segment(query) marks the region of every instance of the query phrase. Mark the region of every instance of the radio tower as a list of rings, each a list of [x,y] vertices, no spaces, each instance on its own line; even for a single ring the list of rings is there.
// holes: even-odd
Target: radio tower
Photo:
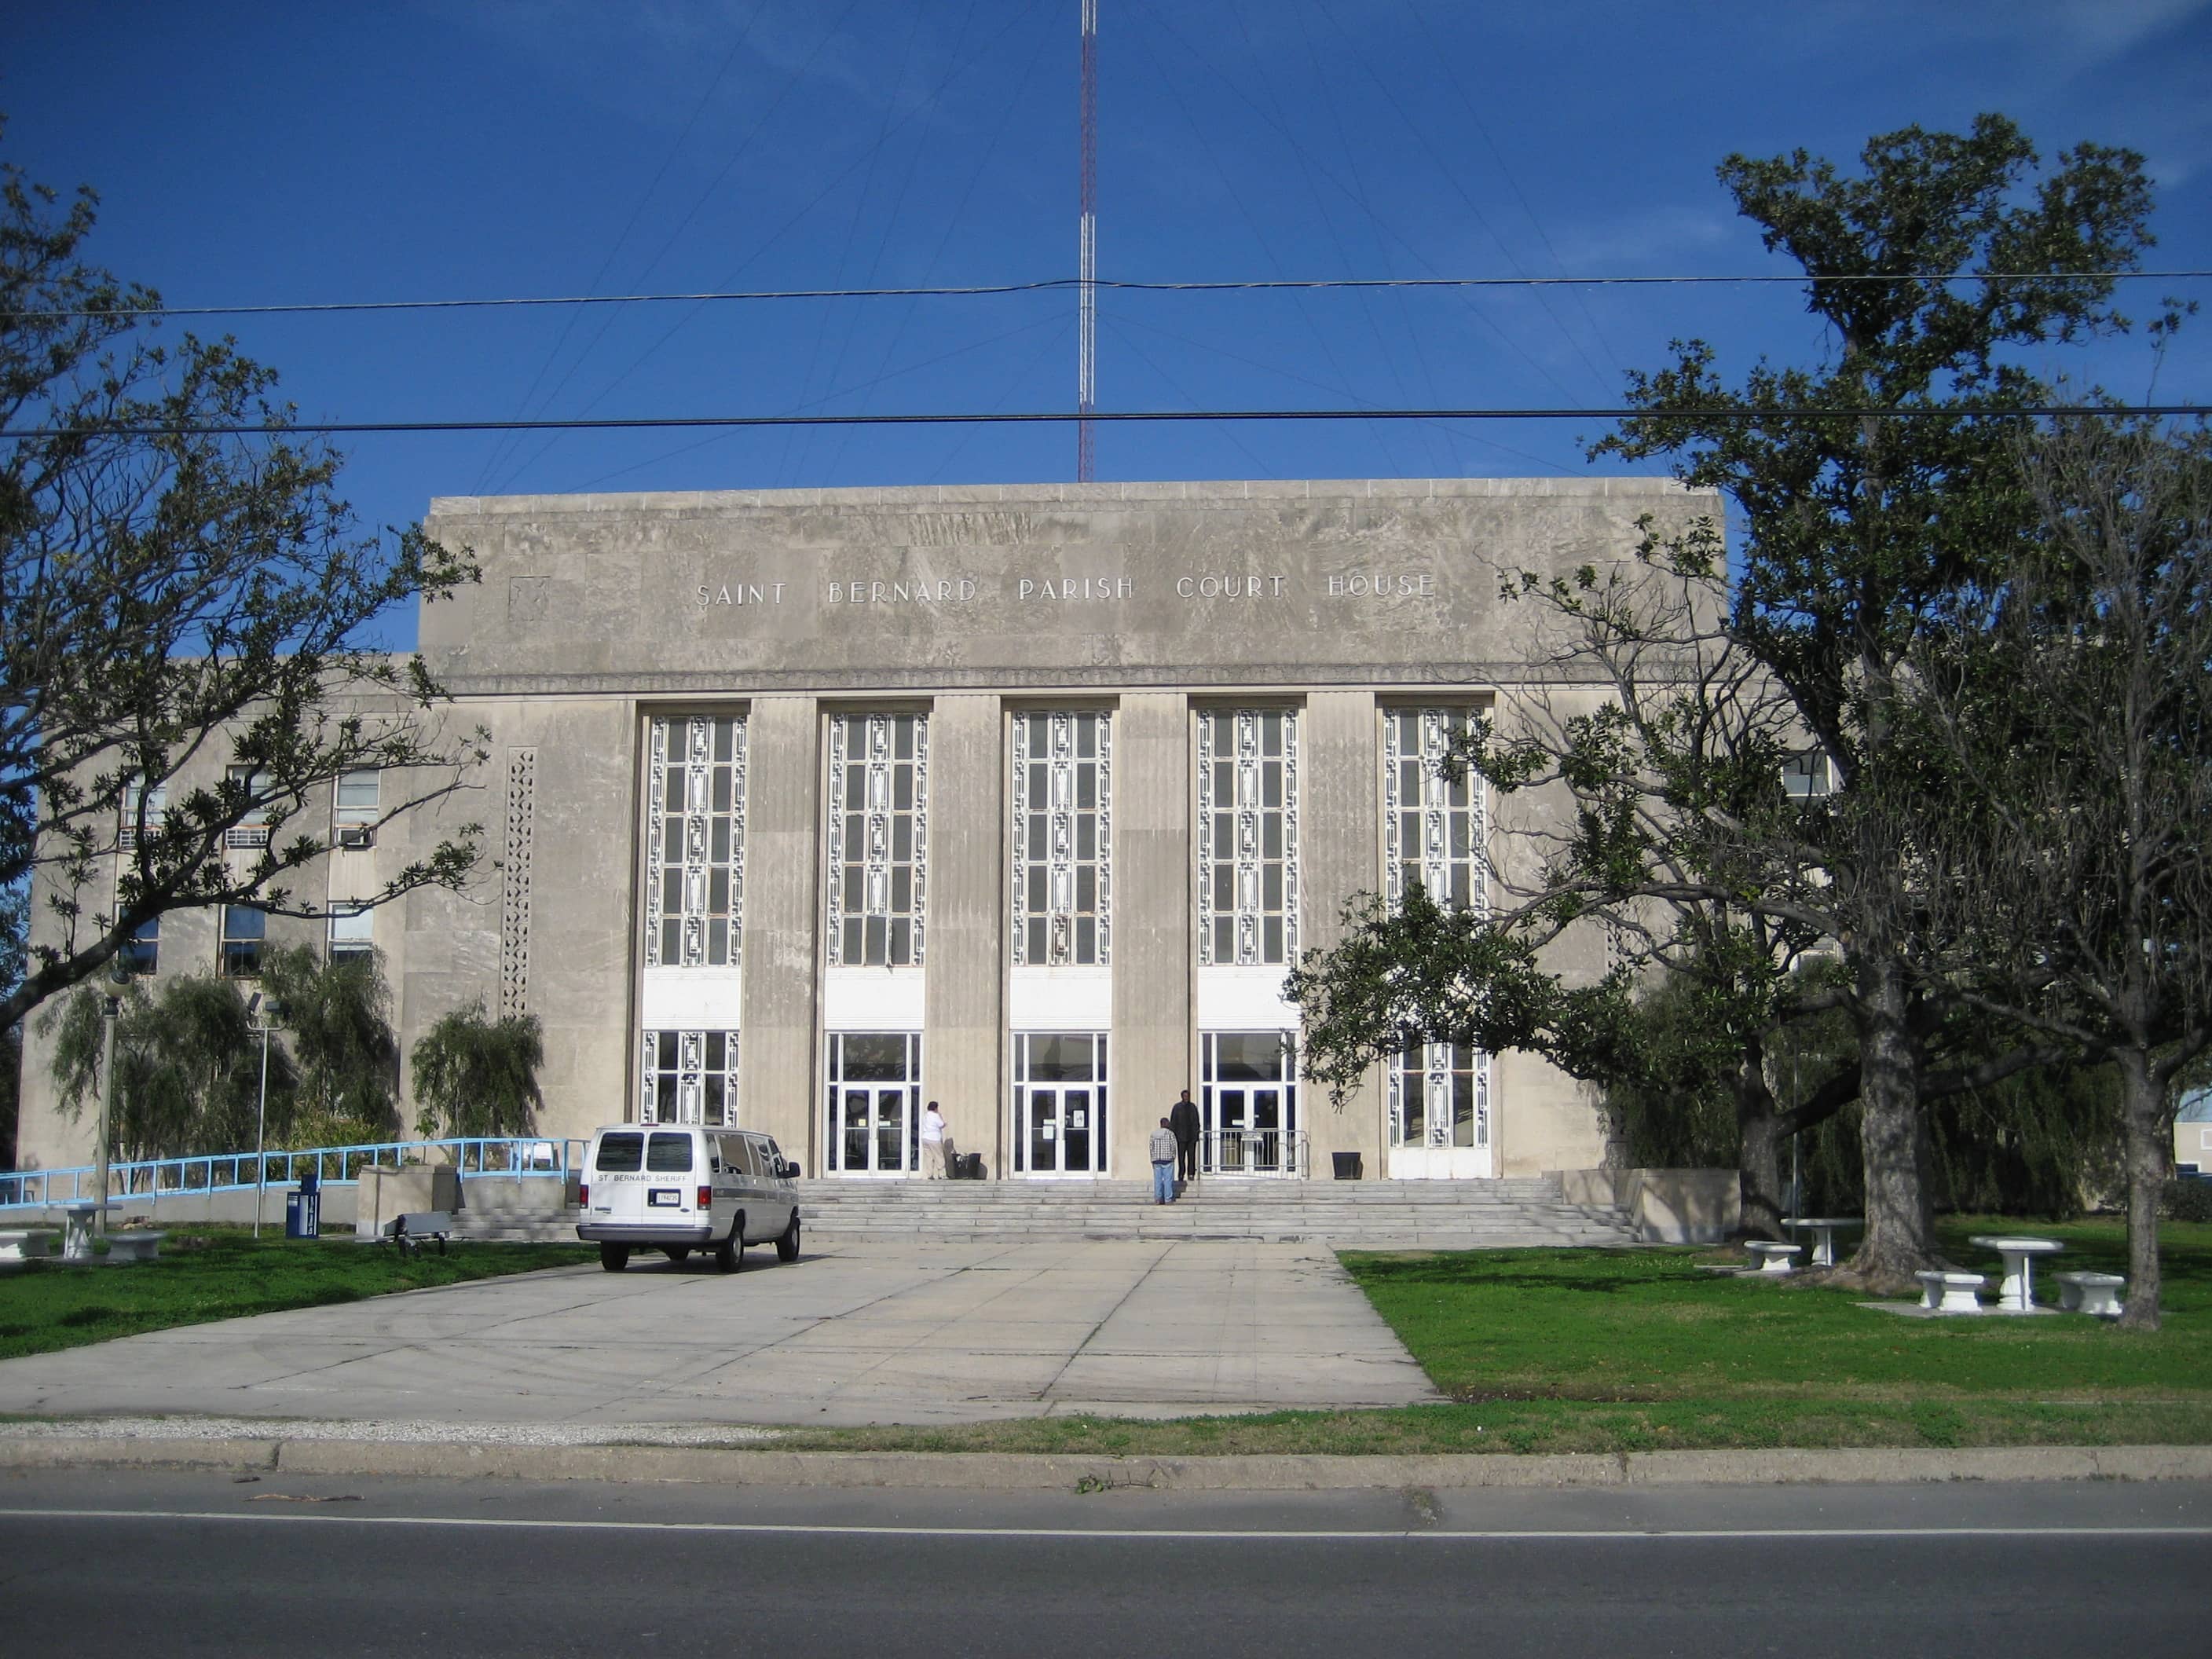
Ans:
[[[1097,0],[1080,0],[1081,28],[1079,293],[1078,481],[1089,483],[1095,476],[1094,438],[1091,416],[1095,406],[1097,243],[1096,239],[1097,36]]]

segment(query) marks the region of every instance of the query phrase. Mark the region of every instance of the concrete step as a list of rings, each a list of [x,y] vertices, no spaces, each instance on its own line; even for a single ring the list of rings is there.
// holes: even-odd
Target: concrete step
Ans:
[[[1215,1179],[1198,1183],[1173,1207],[1152,1205],[1149,1182],[1120,1181],[954,1182],[815,1180],[799,1182],[802,1215],[815,1238],[854,1240],[1234,1239],[1305,1242],[1368,1249],[1631,1244],[1638,1242],[1632,1224],[1615,1210],[1565,1203],[1553,1179],[1453,1182],[1317,1182]],[[483,1238],[573,1239],[575,1212],[548,1210],[545,1194],[472,1190],[459,1222],[467,1236]]]

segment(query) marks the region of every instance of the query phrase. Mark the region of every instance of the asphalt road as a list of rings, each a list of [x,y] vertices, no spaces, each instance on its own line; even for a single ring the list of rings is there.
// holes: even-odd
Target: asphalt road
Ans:
[[[2212,1487],[2167,1484],[1308,1494],[1291,1498],[1210,1494],[969,1495],[472,1481],[407,1482],[224,1474],[37,1473],[0,1481],[0,1625],[15,1653],[581,1655],[1048,1655],[1482,1656],[1849,1655],[2203,1655],[2212,1631]]]

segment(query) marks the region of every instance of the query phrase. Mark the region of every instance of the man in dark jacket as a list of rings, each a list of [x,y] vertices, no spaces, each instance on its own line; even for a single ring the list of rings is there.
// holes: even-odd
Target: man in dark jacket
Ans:
[[[1170,1110],[1167,1122],[1176,1139],[1178,1151],[1178,1173],[1177,1191],[1180,1195],[1185,1183],[1196,1177],[1200,1133],[1200,1118],[1198,1108],[1192,1100],[1189,1090],[1186,1087]]]

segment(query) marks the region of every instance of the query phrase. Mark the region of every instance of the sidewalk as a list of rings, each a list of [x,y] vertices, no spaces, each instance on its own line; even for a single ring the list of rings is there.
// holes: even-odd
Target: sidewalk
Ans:
[[[918,1425],[1085,1413],[1126,1417],[1184,1417],[1211,1413],[1410,1405],[1439,1398],[1421,1370],[1324,1248],[1248,1242],[1054,1242],[1047,1243],[853,1243],[815,1253],[788,1267],[755,1249],[744,1273],[726,1278],[696,1259],[680,1267],[641,1255],[621,1275],[581,1267],[149,1334],[88,1347],[0,1362],[0,1413],[76,1416],[118,1413],[422,1422],[443,1425]]]

